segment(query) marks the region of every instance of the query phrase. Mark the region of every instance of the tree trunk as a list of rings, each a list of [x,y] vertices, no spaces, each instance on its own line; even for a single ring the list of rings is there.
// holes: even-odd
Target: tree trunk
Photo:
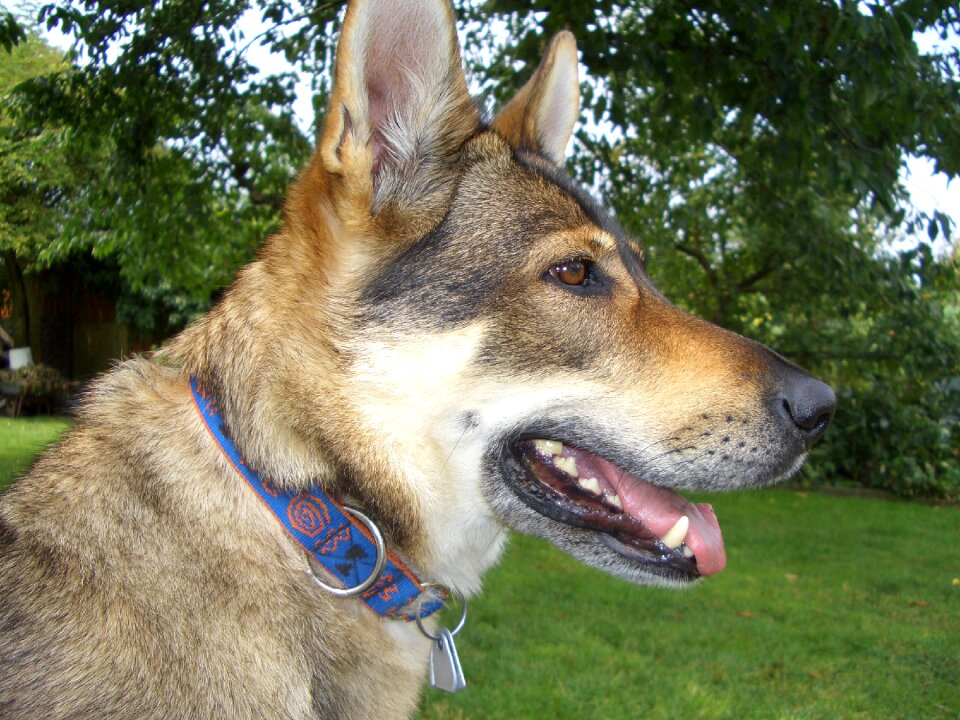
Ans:
[[[12,297],[13,316],[11,329],[14,342],[18,346],[29,345],[31,336],[31,320],[30,305],[27,288],[22,269],[14,252],[8,250],[3,253],[4,267],[7,277]]]

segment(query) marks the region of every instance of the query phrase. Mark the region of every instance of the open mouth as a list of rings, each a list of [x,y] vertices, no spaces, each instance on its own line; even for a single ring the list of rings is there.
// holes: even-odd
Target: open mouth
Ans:
[[[512,446],[512,454],[525,471],[521,478],[514,477],[513,486],[521,500],[538,512],[559,522],[597,532],[605,545],[625,558],[679,578],[690,580],[720,572],[726,564],[725,550],[718,521],[709,503],[695,505],[670,489],[650,483],[625,471],[599,455],[555,440],[537,439],[521,439]]]

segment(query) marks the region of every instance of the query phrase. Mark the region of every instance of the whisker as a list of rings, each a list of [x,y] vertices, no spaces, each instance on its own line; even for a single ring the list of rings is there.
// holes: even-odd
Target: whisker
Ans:
[[[443,471],[444,472],[452,457],[466,433],[469,428],[465,427],[445,461],[440,471],[442,475]]]

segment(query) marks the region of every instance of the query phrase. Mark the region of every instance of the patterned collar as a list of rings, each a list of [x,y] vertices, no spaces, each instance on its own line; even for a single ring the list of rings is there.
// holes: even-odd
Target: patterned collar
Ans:
[[[200,384],[196,377],[191,377],[190,384],[196,409],[206,428],[229,463],[276,518],[289,537],[345,588],[332,587],[314,577],[319,586],[337,596],[357,596],[372,610],[383,617],[412,621],[429,616],[444,606],[444,601],[435,590],[421,582],[393,551],[387,550],[375,524],[358,511],[343,505],[316,487],[301,491],[281,490],[248,466],[238,448],[228,436],[215,399]]]

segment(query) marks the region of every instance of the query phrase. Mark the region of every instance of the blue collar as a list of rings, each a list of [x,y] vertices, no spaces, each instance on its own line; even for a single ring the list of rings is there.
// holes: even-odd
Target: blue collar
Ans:
[[[215,400],[199,383],[196,377],[191,377],[190,383],[195,406],[208,431],[228,461],[276,518],[292,540],[296,543],[331,575],[347,587],[356,587],[376,573],[378,561],[382,559],[370,530],[342,505],[316,487],[300,492],[279,489],[248,466],[239,450],[225,432],[224,422]],[[392,551],[387,551],[386,563],[370,588],[357,595],[372,610],[383,617],[400,618],[411,621],[431,615],[443,606],[443,600],[428,590]]]

